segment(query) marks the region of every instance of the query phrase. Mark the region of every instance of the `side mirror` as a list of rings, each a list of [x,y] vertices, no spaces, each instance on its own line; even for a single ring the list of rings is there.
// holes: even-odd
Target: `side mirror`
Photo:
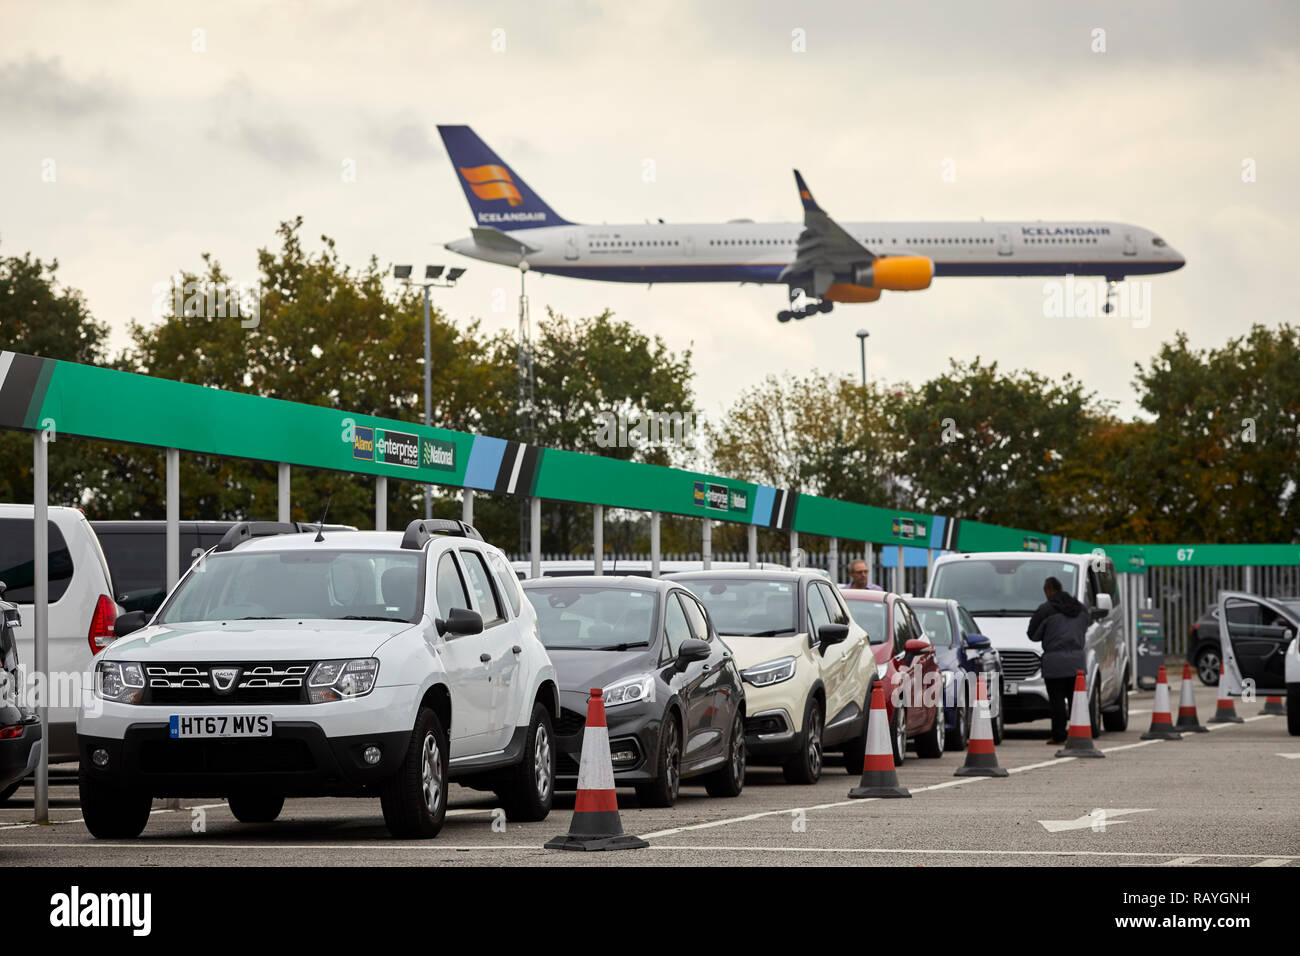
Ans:
[[[913,638],[905,642],[904,648],[907,653],[915,655],[933,651],[933,646],[927,641]]]
[[[1111,596],[1107,593],[1099,593],[1096,598],[1097,602],[1096,609],[1109,613],[1113,608],[1113,602]]]
[[[847,638],[849,633],[849,627],[845,624],[828,623],[819,626],[817,635],[820,647],[823,653],[828,646],[844,642]]]
[[[137,610],[122,614],[115,619],[114,633],[116,637],[121,637],[139,630],[147,625],[149,616],[145,611]]]
[[[967,645],[972,648],[982,650],[991,647],[991,641],[987,636],[980,634],[968,634],[966,638]]]
[[[463,608],[451,608],[446,619],[437,618],[433,620],[439,636],[445,636],[449,634],[457,636],[477,634],[483,632],[483,623],[482,616],[477,612]]]
[[[706,660],[711,654],[711,647],[707,642],[697,639],[689,638],[683,641],[678,653],[675,664],[677,671],[684,671],[692,662]]]

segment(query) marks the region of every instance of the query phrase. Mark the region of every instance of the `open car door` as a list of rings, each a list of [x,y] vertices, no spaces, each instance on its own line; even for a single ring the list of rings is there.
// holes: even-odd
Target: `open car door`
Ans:
[[[1288,646],[1300,631],[1300,614],[1288,607],[1270,599],[1243,592],[1223,591],[1219,593],[1218,613],[1224,681],[1220,691],[1230,697],[1240,697],[1248,685],[1255,695],[1281,695],[1286,693],[1285,657]]]

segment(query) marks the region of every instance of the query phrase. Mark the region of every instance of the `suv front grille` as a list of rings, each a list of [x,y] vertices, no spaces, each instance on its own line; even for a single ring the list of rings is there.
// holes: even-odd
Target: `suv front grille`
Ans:
[[[143,703],[185,705],[208,704],[244,704],[307,703],[306,682],[314,662],[292,661],[288,662],[212,663],[151,663],[145,665],[146,688]],[[219,691],[212,677],[212,668],[238,667],[238,675],[228,691]]]
[[[1004,679],[1011,681],[1020,681],[1032,678],[1039,673],[1041,666],[1041,659],[1039,654],[1032,651],[1014,650],[1000,651]]]

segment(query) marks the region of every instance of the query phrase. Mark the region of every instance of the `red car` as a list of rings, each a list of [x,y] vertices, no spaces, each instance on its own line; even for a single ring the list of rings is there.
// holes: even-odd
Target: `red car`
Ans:
[[[901,596],[886,591],[844,588],[842,593],[856,622],[867,631],[878,666],[884,668],[887,710],[895,765],[903,763],[908,740],[914,742],[918,755],[927,758],[941,758],[945,745],[945,721],[943,715],[943,677],[934,649],[913,611]]]

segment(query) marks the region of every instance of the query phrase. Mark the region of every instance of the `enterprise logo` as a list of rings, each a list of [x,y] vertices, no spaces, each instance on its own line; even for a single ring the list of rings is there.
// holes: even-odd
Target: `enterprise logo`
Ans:
[[[477,198],[485,200],[496,200],[505,199],[511,207],[521,205],[523,200],[508,170],[502,166],[492,164],[474,167],[458,167],[460,173]]]
[[[730,493],[726,486],[700,482],[694,482],[694,488],[693,503],[698,507],[725,511],[729,509]]]
[[[377,431],[375,454],[374,460],[377,462],[413,468],[418,468],[420,460],[420,439],[416,435],[392,431]]]

